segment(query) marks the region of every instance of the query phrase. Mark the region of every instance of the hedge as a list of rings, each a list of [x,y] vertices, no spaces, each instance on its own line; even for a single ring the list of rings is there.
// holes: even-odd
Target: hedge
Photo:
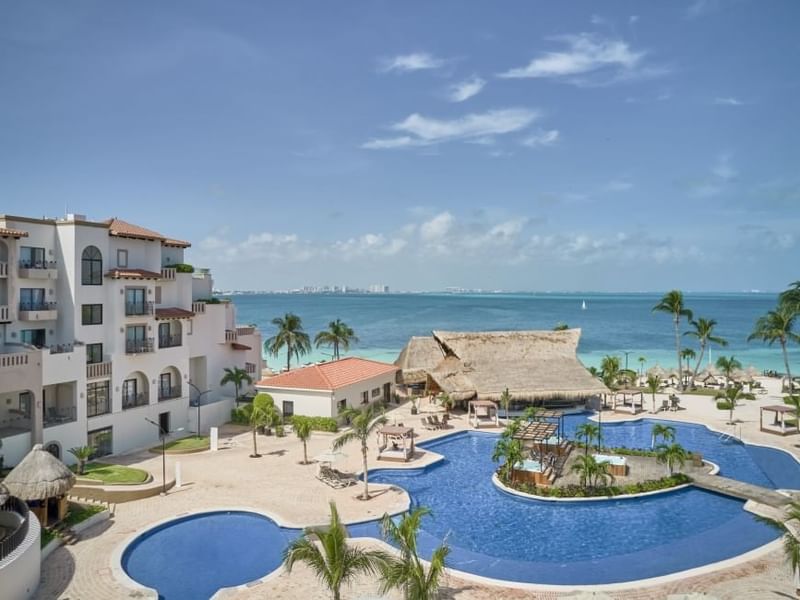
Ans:
[[[194,268],[191,264],[179,263],[174,265],[173,265],[178,273],[194,273]]]
[[[253,409],[252,404],[246,404],[240,407],[236,407],[231,410],[231,421],[236,424],[249,425],[250,423],[250,416]]]
[[[321,431],[335,433],[338,429],[338,424],[335,418],[327,417],[310,417],[297,415],[292,418],[293,423],[297,420],[305,420],[311,423],[311,429],[315,431]]]
[[[561,487],[539,487],[533,484],[523,483],[506,484],[516,490],[529,494],[548,497],[576,498],[585,497],[604,497],[637,494],[667,489],[690,483],[692,478],[680,472],[673,475],[656,480],[652,480],[619,486],[585,487],[573,484]]]

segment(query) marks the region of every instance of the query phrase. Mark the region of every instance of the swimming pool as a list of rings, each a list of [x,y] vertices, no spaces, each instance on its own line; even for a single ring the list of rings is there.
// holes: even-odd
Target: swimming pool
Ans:
[[[271,519],[256,513],[241,511],[215,511],[182,517],[152,528],[136,538],[122,553],[122,567],[131,578],[144,586],[156,589],[163,600],[192,600],[209,598],[221,588],[241,585],[260,578],[275,570],[281,563],[283,549],[300,531],[278,527]]]
[[[496,579],[543,584],[596,584],[621,582],[660,576],[724,560],[756,548],[777,538],[776,531],[744,511],[742,501],[691,487],[641,498],[595,502],[545,502],[511,496],[495,487],[490,479],[496,467],[490,459],[497,435],[477,432],[461,432],[420,446],[446,456],[443,462],[418,470],[380,469],[370,473],[370,481],[399,485],[408,491],[414,504],[428,506],[433,514],[424,521],[419,545],[427,556],[445,536],[453,549],[448,561],[450,568]],[[774,488],[800,488],[800,465],[788,454],[777,450],[720,441],[719,436],[702,426],[669,423],[676,428],[677,442],[719,464],[723,475]],[[610,446],[649,448],[652,420],[603,425],[604,440]],[[352,535],[378,536],[374,523],[351,526]],[[568,433],[587,418],[585,414],[567,418]]]

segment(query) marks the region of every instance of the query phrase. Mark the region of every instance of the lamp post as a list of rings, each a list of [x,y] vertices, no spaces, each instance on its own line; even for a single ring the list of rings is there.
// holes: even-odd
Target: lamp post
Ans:
[[[625,369],[627,372],[628,368],[628,357],[631,352],[632,354],[632,351],[623,351],[623,352],[625,356]]]
[[[165,496],[167,492],[166,483],[166,468],[165,459],[166,441],[166,437],[168,432],[164,431],[161,425],[150,419],[145,417],[146,421],[151,424],[158,428],[160,437],[162,442],[162,490],[161,495]]]
[[[188,385],[197,393],[196,399],[197,415],[197,429],[196,434],[198,438],[201,436],[200,426],[201,422],[201,410],[200,412],[201,403],[200,401],[203,395],[207,394],[211,392],[211,390],[200,391],[198,387],[190,381],[187,381]],[[190,404],[191,406],[191,399]]]

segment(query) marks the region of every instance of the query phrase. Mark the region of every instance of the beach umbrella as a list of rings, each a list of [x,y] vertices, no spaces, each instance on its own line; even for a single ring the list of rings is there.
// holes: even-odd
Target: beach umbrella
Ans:
[[[67,494],[75,482],[75,476],[66,465],[43,448],[42,444],[35,444],[32,449],[6,477],[3,483],[10,494],[25,501],[42,500]]]

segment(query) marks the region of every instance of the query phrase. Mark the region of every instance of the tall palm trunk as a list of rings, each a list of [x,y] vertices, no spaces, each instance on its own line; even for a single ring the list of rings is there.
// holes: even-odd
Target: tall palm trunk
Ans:
[[[292,346],[291,343],[287,343],[287,371],[290,370],[290,363],[292,350]]]
[[[701,339],[700,346],[700,353],[695,367],[692,373],[691,383],[692,389],[695,385],[695,380],[704,356],[706,348],[706,342]]]
[[[334,359],[338,361],[340,356],[339,355],[339,344],[338,340],[334,340]]]
[[[787,376],[789,388],[789,395],[792,396],[794,395],[794,389],[793,382],[790,370],[785,336],[779,339],[782,349],[783,355]]]
[[[362,449],[363,471],[364,486],[363,499],[368,500],[369,499],[368,482],[368,462],[367,455],[368,449],[366,443],[362,443]]]
[[[253,441],[253,457],[258,457],[257,446],[256,427],[252,427]]]
[[[684,390],[682,369],[682,365],[680,341],[680,335],[679,326],[680,316],[676,315],[674,319],[675,334],[676,342],[676,353],[678,361],[679,381],[679,388],[682,392]]]

